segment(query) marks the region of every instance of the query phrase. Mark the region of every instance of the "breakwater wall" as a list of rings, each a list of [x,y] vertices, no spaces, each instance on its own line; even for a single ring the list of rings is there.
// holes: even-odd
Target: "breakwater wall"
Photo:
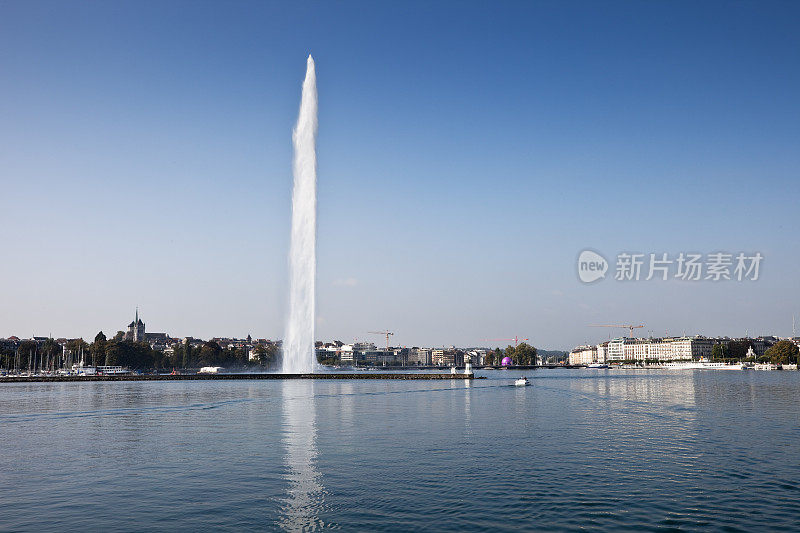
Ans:
[[[392,373],[360,372],[358,373],[325,373],[303,374],[281,374],[275,373],[249,374],[245,373],[231,374],[196,374],[174,375],[156,375],[140,374],[81,376],[11,376],[0,377],[0,383],[58,382],[115,381],[181,381],[204,380],[276,380],[299,379],[341,379],[350,380],[354,379],[371,380],[452,380],[479,379],[470,374],[430,373],[421,374],[409,373]]]

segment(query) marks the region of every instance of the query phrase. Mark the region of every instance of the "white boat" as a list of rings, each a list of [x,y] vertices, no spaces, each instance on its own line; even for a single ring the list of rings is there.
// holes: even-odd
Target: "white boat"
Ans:
[[[721,362],[699,362],[702,366],[699,368],[705,369],[728,370],[745,370],[744,364],[740,363],[733,364],[729,364]]]
[[[730,364],[719,362],[702,361],[670,362],[664,363],[663,367],[667,369],[679,370],[690,369],[724,370],[743,370],[747,369],[743,363]]]
[[[758,363],[753,366],[753,369],[758,370],[777,370],[778,366],[774,364],[770,363]]]
[[[88,366],[84,365],[83,359],[79,363],[73,364],[71,370],[68,374],[81,376],[96,375],[97,373],[97,368],[92,366]]]
[[[514,382],[514,385],[519,387],[522,386],[529,386],[530,384],[529,380],[525,377],[521,377]]]
[[[129,374],[130,370],[121,366],[96,366],[96,373],[104,375],[122,375]]]
[[[607,364],[603,363],[592,363],[587,365],[587,368],[609,368],[609,366]]]
[[[217,374],[222,373],[223,369],[223,367],[217,366],[205,366],[207,367],[202,367],[198,372],[198,374]]]

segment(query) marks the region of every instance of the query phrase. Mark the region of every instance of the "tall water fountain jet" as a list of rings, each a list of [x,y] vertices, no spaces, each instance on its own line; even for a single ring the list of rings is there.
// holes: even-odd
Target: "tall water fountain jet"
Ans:
[[[315,66],[313,59],[309,54],[297,124],[293,133],[294,155],[293,168],[294,182],[292,198],[292,221],[289,260],[289,313],[284,338],[282,372],[287,373],[312,373],[317,366],[314,343],[315,335],[316,215],[316,169],[317,101]]]

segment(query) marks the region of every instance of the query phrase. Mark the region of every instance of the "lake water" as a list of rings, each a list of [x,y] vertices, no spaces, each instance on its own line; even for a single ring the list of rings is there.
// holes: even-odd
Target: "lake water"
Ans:
[[[501,371],[478,372],[489,379],[472,381],[223,381],[0,384],[0,530],[117,531],[224,530],[478,531],[569,530],[584,527],[606,530],[691,529],[715,530],[796,529],[800,523],[800,372],[582,370],[529,370],[532,387],[516,388],[510,385],[521,372]]]

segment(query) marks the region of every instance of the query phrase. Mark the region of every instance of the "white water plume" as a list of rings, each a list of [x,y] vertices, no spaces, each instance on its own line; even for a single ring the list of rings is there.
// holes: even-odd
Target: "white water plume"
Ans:
[[[294,181],[292,200],[292,221],[289,260],[289,312],[284,339],[282,371],[286,373],[311,373],[317,367],[314,342],[315,338],[316,215],[316,172],[317,96],[314,59],[309,54],[306,74],[302,89],[302,95],[298,121],[293,133],[294,155],[293,167]]]

